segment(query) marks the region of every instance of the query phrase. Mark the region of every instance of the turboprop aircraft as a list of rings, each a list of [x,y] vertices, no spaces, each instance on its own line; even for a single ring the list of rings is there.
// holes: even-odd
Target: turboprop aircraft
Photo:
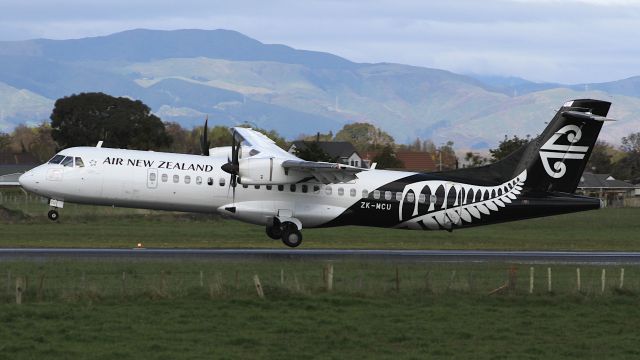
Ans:
[[[335,163],[305,161],[283,150],[267,137],[248,128],[232,128],[232,147],[209,148],[206,136],[202,139],[203,155],[195,155],[116,149],[101,147],[75,147],[63,150],[46,163],[23,174],[18,180],[24,189],[50,199],[49,219],[57,220],[65,202],[188,212],[219,213],[229,217],[265,227],[267,235],[291,247],[301,245],[303,228],[330,227],[352,225],[424,230],[448,230],[601,208],[600,199],[573,195],[604,121],[611,104],[604,101],[582,99],[567,102],[558,111],[541,135],[501,161],[482,167],[427,173],[366,169]]]

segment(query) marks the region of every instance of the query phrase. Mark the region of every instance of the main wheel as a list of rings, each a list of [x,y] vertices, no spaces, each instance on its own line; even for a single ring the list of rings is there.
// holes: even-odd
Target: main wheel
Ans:
[[[50,220],[53,221],[57,221],[59,217],[59,215],[57,211],[55,210],[50,210],[47,215]]]
[[[266,229],[266,234],[271,238],[275,240],[283,238],[282,237],[282,230],[280,227],[272,226],[267,226]]]
[[[302,235],[301,233],[294,224],[289,223],[283,225],[282,236],[282,242],[286,245],[290,247],[296,247],[300,245],[302,241]]]

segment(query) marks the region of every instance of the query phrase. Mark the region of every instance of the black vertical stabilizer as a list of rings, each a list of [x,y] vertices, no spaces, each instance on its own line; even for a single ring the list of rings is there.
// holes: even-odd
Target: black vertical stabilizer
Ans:
[[[548,191],[573,193],[576,189],[598,136],[611,104],[609,102],[587,99],[568,101],[556,114],[543,133],[528,145],[516,171],[527,169],[527,180],[524,187],[536,191]]]
[[[550,191],[571,193],[575,191],[590,155],[611,104],[605,101],[586,99],[580,99],[567,102],[556,114],[542,134],[502,160],[483,167],[463,169],[438,173],[445,178],[452,180],[475,184],[499,184],[511,180],[527,169],[527,179],[525,186],[526,190],[543,192]]]

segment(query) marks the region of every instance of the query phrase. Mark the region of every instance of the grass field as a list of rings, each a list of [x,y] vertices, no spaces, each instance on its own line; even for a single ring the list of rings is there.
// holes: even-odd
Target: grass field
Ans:
[[[267,238],[262,227],[242,223],[214,216],[177,214],[164,212],[89,206],[69,204],[61,211],[61,220],[57,223],[52,223],[46,219],[47,205],[33,198],[25,202],[22,194],[15,192],[4,195],[3,206],[19,211],[19,215],[0,220],[0,247],[132,247],[140,241],[147,247],[181,247],[216,248],[232,247],[253,248],[282,247],[281,242]],[[461,230],[450,233],[443,231],[412,231],[359,227],[347,227],[324,229],[304,229],[303,247],[310,248],[437,249],[523,249],[550,250],[640,250],[640,209],[631,208],[613,209],[614,208]]]
[[[640,267],[627,267],[624,290],[619,290],[619,267],[607,267],[607,285],[601,294],[600,267],[582,267],[582,293],[576,290],[575,267],[553,265],[553,292],[548,294],[546,286],[546,265],[537,265],[534,293],[528,294],[528,265],[519,265],[516,292],[488,295],[489,291],[505,282],[508,264],[411,264],[334,262],[335,288],[330,293],[325,290],[322,269],[325,264],[313,262],[169,262],[165,261],[93,262],[40,262],[4,262],[0,268],[0,324],[0,354],[6,359],[37,358],[145,359],[206,358],[373,358],[463,358],[488,359],[637,358],[640,354],[637,344],[638,298],[640,287]],[[16,276],[28,276],[29,282],[22,306],[14,304],[14,288],[4,289],[8,278],[11,286]],[[259,274],[265,293],[264,300],[257,297],[252,277]],[[122,271],[126,274],[123,286]]]

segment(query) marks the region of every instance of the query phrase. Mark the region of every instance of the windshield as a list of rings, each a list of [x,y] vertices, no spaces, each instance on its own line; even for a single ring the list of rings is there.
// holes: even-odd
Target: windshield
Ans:
[[[61,166],[62,165],[66,167],[73,167],[73,157],[69,156],[68,156],[64,158],[65,159],[61,162]]]
[[[48,161],[48,163],[53,164],[58,164],[66,157],[63,155],[58,155],[60,154],[56,155]]]

